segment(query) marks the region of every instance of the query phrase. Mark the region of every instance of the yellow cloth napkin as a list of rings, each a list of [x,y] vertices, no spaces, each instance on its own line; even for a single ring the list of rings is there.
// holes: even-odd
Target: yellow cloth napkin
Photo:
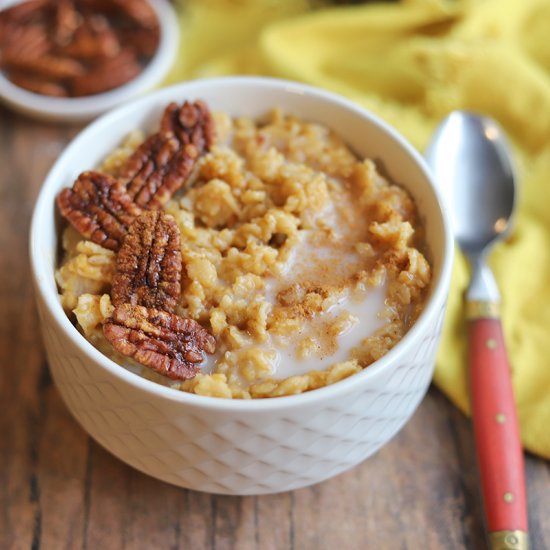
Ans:
[[[503,324],[510,358],[524,446],[531,451],[550,459],[550,213],[550,12],[549,0],[404,0],[398,3],[377,3],[309,10],[306,1],[243,0],[237,3],[226,0],[189,0],[179,5],[182,33],[181,54],[167,82],[174,82],[201,76],[229,74],[263,74],[299,80],[341,93],[372,110],[402,132],[421,152],[438,122],[452,109],[477,110],[497,119],[511,137],[520,175],[520,198],[515,230],[507,242],[497,246],[489,259],[502,293]],[[468,269],[461,255],[456,260],[447,316],[434,381],[463,411],[468,411],[467,379],[462,295],[468,282]]]

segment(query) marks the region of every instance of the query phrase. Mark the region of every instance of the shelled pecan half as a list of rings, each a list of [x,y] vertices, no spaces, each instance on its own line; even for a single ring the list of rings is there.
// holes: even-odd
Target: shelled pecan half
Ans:
[[[152,58],[158,46],[160,37],[160,31],[158,27],[152,29],[146,28],[124,28],[118,29],[118,36],[121,44],[135,52],[136,55],[140,58]]]
[[[11,23],[25,23],[36,18],[40,10],[46,9],[51,10],[51,0],[27,0],[27,1],[16,4],[1,11],[3,18]]]
[[[24,73],[11,72],[10,79],[13,83],[32,92],[53,97],[66,97],[67,95],[66,90],[61,86],[46,79],[30,76]]]
[[[6,65],[5,59],[13,61],[20,57],[29,59],[41,57],[49,52],[51,48],[51,42],[44,27],[38,24],[31,24],[21,27],[10,25],[6,20],[0,20],[0,66]]]
[[[72,188],[64,188],[57,197],[57,204],[61,213],[83,236],[104,247],[113,250],[118,250],[133,220],[142,212],[141,208],[134,203],[128,194],[124,185],[111,176],[93,171],[87,171],[79,175]]]
[[[204,360],[204,352],[211,354],[215,352],[216,343],[214,337],[195,321],[166,312],[137,305],[123,304],[116,307],[111,318],[107,319],[103,325],[103,331],[107,339],[117,351],[134,359],[138,362],[169,378],[182,380],[193,378],[199,370],[199,364]]]
[[[157,27],[157,19],[155,13],[150,4],[142,0],[111,0],[112,3],[126,16],[140,26],[144,28],[151,29]]]
[[[111,294],[112,303],[116,306],[126,303],[167,311],[174,312],[181,293],[181,285],[182,259],[180,247],[180,235],[178,227],[172,217],[159,211],[148,211],[143,213],[133,221],[117,255],[116,272],[113,282]]]
[[[76,59],[87,60],[97,65],[105,59],[116,56],[121,51],[121,46],[117,36],[109,22],[104,16],[96,15],[86,19],[80,23],[74,31],[71,39],[64,49],[64,54]]]
[[[162,117],[160,129],[160,133],[167,135],[173,134],[182,145],[193,145],[197,150],[199,156],[210,150],[215,141],[215,123],[208,107],[203,101],[198,100],[192,103],[186,100],[180,107],[177,103],[172,103],[167,106]]]
[[[146,0],[79,0],[79,5],[86,11],[99,11],[114,19],[122,19],[127,22],[129,21],[141,27],[148,28],[153,28],[157,26],[157,19],[154,11]]]
[[[122,167],[120,173],[120,180],[127,186],[129,194],[138,205],[148,209],[160,209],[183,184],[190,175],[197,157],[195,150],[187,151],[181,148],[179,142],[172,136],[163,136],[157,133],[152,135],[143,143],[136,150]]]
[[[201,100],[191,104],[187,100],[181,108],[174,103],[170,104],[165,110],[159,132],[150,136],[130,157],[121,169],[120,180],[127,185],[129,194],[139,206],[149,209],[161,209],[175,192],[185,184],[191,174],[198,157],[209,150],[215,139],[214,123],[208,108]]]
[[[78,97],[90,95],[113,89],[124,84],[138,75],[142,69],[135,56],[130,50],[121,50],[118,54],[105,59],[98,63],[86,73],[75,77],[71,81],[69,87],[72,96]]]
[[[64,46],[70,43],[73,39],[75,33],[82,24],[82,17],[77,10],[72,0],[58,0],[55,17],[55,27],[54,36],[56,44],[60,46]]]
[[[25,72],[33,76],[38,76],[55,81],[77,77],[81,76],[85,73],[85,69],[81,63],[75,60],[69,58],[47,54],[38,56],[33,53],[32,55],[26,55],[19,53],[14,53],[8,52],[2,58],[2,64],[5,68],[21,72]]]

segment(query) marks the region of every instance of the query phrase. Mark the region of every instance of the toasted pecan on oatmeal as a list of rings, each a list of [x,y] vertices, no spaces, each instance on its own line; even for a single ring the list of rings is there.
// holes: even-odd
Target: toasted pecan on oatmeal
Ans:
[[[79,175],[72,188],[64,188],[57,196],[57,204],[61,213],[83,236],[104,247],[113,250],[118,250],[130,224],[143,210],[136,205],[128,194],[126,188],[121,182],[109,175],[93,171],[86,171]]]
[[[104,322],[103,329],[105,336],[117,351],[133,358],[140,363],[171,379],[183,380],[194,377],[204,357],[203,352],[213,354],[216,347],[216,341],[203,327],[193,320],[155,309],[126,303],[114,308],[113,315]]]
[[[172,217],[158,211],[148,211],[143,213],[133,221],[117,255],[116,269],[111,292],[112,303],[116,306],[127,303],[171,312],[175,311],[181,292],[180,284],[182,267],[179,230]]]
[[[172,103],[165,108],[159,132],[152,135],[141,144],[120,169],[120,179],[127,186],[129,194],[138,205],[148,209],[161,209],[175,192],[186,183],[199,157],[209,151],[215,140],[215,134],[211,115],[207,106],[201,100],[191,103],[186,100],[182,106]]]

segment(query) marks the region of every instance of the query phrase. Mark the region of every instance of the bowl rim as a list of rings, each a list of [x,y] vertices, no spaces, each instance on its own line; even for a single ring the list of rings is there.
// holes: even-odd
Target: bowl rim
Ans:
[[[105,112],[127,101],[135,98],[159,84],[171,68],[177,52],[179,40],[179,29],[174,8],[165,0],[147,0],[156,13],[161,31],[159,44],[155,53],[139,74],[134,78],[122,85],[108,91],[88,96],[72,98],[51,97],[31,92],[16,85],[0,71],[0,101],[17,111],[39,119],[72,122],[88,120]],[[21,3],[26,0],[8,0],[6,4],[2,9]]]
[[[454,244],[450,219],[442,193],[434,181],[426,162],[419,152],[396,130],[377,116],[359,105],[335,93],[309,85],[277,78],[252,76],[229,76],[197,79],[161,89],[134,100],[107,113],[95,120],[74,137],[50,169],[45,178],[34,206],[29,237],[29,249],[32,274],[36,291],[50,314],[66,337],[99,367],[137,389],[172,402],[178,402],[212,410],[237,411],[264,411],[304,406],[312,402],[325,400],[348,391],[354,386],[363,383],[390,367],[394,361],[405,353],[409,345],[445,304],[450,283],[454,253]],[[57,292],[52,292],[47,282],[38,275],[44,267],[41,261],[38,246],[40,230],[38,222],[41,212],[54,206],[48,196],[50,188],[55,185],[55,172],[90,133],[101,132],[102,127],[109,126],[113,120],[124,117],[129,112],[164,95],[192,93],[193,87],[216,86],[222,85],[249,86],[266,89],[309,94],[329,103],[334,103],[369,121],[386,133],[414,160],[433,193],[444,232],[442,260],[438,278],[418,319],[399,342],[385,355],[360,372],[327,386],[295,395],[256,399],[233,399],[191,394],[156,383],[130,371],[110,359],[93,346],[72,324],[62,308]]]

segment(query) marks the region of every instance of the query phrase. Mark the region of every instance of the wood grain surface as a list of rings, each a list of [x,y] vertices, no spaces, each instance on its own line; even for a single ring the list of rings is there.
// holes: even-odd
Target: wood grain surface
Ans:
[[[133,470],[103,450],[74,422],[51,381],[41,341],[30,276],[27,241],[33,204],[48,168],[80,127],[34,122],[0,106],[0,549],[193,549],[242,550],[469,549],[485,549],[470,422],[436,389],[432,387],[413,418],[394,440],[361,465],[322,484],[293,492],[261,497],[232,497],[203,494],[167,485]],[[550,548],[550,463],[527,455],[526,468],[532,550]]]

